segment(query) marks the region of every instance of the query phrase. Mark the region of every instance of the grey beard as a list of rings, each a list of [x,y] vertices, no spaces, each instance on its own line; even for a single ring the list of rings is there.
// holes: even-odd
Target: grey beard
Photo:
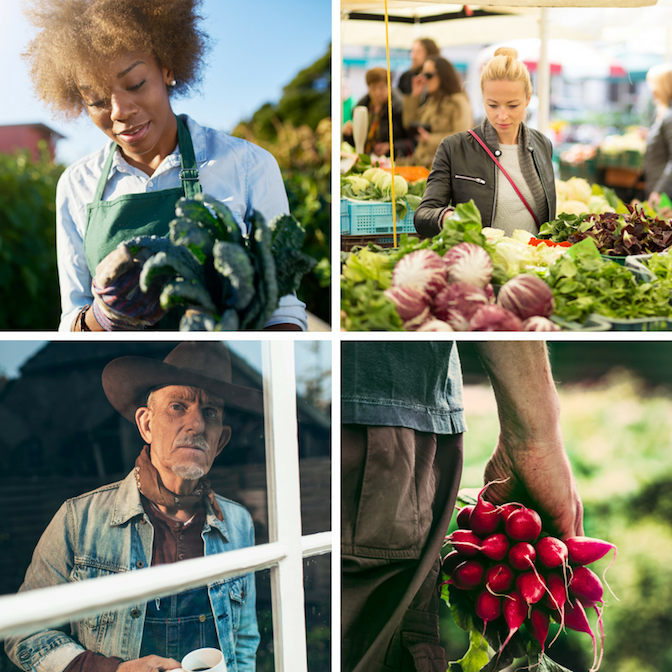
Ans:
[[[205,475],[205,471],[200,467],[196,465],[190,464],[185,465],[181,464],[177,464],[172,467],[173,473],[183,480],[192,481],[200,479]]]

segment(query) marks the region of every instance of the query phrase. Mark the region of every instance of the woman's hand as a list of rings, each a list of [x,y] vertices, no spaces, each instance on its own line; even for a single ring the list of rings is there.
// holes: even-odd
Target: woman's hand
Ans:
[[[412,90],[411,95],[418,97],[421,96],[427,84],[427,80],[422,73],[421,73],[412,77]]]
[[[648,200],[649,204],[652,208],[657,208],[659,204],[661,199],[661,195],[659,192],[653,191],[649,196]]]
[[[374,149],[374,153],[378,156],[385,156],[389,154],[390,148],[390,143],[386,142],[380,142],[375,145],[373,149]]]
[[[417,132],[420,139],[425,141],[429,140],[431,136],[429,132],[422,126],[418,126]]]
[[[143,265],[142,261],[133,257],[126,246],[120,246],[103,259],[96,269],[96,274],[92,282],[92,291],[94,298],[93,315],[104,331],[123,330],[139,330],[156,324],[167,312],[161,308],[159,300],[162,289],[161,282],[154,281],[146,294],[140,289],[139,280]]]
[[[441,224],[442,228],[443,228],[452,217],[454,213],[454,209],[452,208],[448,210],[447,210],[443,217]]]

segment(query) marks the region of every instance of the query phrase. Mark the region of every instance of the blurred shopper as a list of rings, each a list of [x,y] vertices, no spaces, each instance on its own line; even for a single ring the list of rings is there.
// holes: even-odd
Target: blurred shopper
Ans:
[[[411,51],[411,68],[402,74],[398,83],[398,89],[402,94],[407,95],[412,93],[412,78],[421,72],[425,61],[431,56],[437,56],[441,53],[435,41],[429,38],[423,38],[414,41]]]
[[[378,156],[388,156],[390,152],[389,118],[387,73],[386,69],[378,67],[367,71],[366,78],[368,93],[356,105],[367,107],[369,114],[369,125],[364,150],[366,154],[374,153]],[[402,121],[402,99],[393,89],[392,94],[392,113],[394,148],[395,156],[404,156],[412,152],[414,145],[407,137]],[[352,121],[347,121],[343,127],[343,140],[354,145]]]
[[[452,216],[455,205],[473,199],[481,214],[483,226],[503,229],[508,236],[517,228],[536,233],[540,225],[555,218],[556,201],[551,142],[545,135],[526,126],[524,121],[532,92],[529,71],[518,59],[516,49],[500,47],[481,73],[481,86],[486,116],[479,127],[444,139],[437,150],[425,193],[413,220],[420,236],[431,237],[440,232],[447,219]]]
[[[411,161],[413,165],[420,165],[431,167],[437,147],[446,136],[468,129],[474,122],[470,103],[457,73],[450,62],[439,56],[432,56],[424,62],[421,73],[413,78],[411,94],[403,98],[403,121],[408,133],[414,135],[417,143]],[[421,104],[421,97],[424,92],[428,95],[426,101]]]
[[[672,64],[667,63],[654,66],[647,72],[647,82],[654,98],[657,110],[656,120],[647,137],[647,147],[644,164],[645,192],[651,205],[655,207],[659,204],[662,193],[672,197]]]

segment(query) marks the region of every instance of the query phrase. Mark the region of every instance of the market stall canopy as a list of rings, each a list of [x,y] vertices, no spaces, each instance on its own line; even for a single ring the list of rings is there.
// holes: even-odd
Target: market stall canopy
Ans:
[[[626,77],[627,73],[625,69],[617,59],[604,53],[595,47],[588,43],[557,39],[551,39],[548,43],[548,59],[551,75],[563,75],[564,78],[572,80],[585,79],[614,78]],[[506,46],[514,48],[518,53],[518,59],[524,63],[530,72],[536,71],[538,67],[541,44],[541,40],[536,38],[529,38],[517,40],[509,40],[491,45],[481,51],[477,58],[477,64],[479,69],[493,57],[497,48]]]
[[[390,47],[408,49],[417,38],[432,38],[441,47],[457,46],[471,44],[486,44],[502,40],[503,35],[512,40],[538,34],[541,11],[537,8],[514,8],[502,5],[496,7],[408,1],[404,0],[388,0],[388,30]],[[380,0],[341,0],[341,41],[343,45],[386,46],[386,36],[384,25],[384,3]],[[585,25],[551,26],[551,36],[555,38],[591,40],[591,29]]]

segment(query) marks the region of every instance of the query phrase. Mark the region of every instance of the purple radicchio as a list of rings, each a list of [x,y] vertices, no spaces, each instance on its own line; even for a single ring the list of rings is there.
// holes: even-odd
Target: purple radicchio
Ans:
[[[419,332],[427,332],[454,331],[452,327],[446,322],[431,317],[421,325],[417,330]]]
[[[480,287],[462,282],[457,282],[448,285],[437,294],[434,301],[433,315],[437,318],[448,323],[455,331],[469,331],[469,322],[478,309],[490,303],[490,299],[486,291]]]
[[[420,325],[429,315],[429,298],[427,293],[415,287],[409,286],[401,286],[387,289],[383,294],[395,304],[397,312],[404,323],[414,319],[421,317]]]
[[[553,312],[554,305],[553,294],[549,286],[537,276],[529,274],[522,274],[512,278],[501,287],[497,299],[497,303],[523,320],[536,316],[550,317]]]
[[[432,298],[447,282],[446,268],[442,257],[431,250],[422,249],[410,253],[401,258],[394,267],[392,282],[393,287],[412,287],[422,291]]]
[[[454,246],[442,257],[448,269],[448,282],[463,282],[481,287],[485,287],[492,280],[493,268],[493,263],[491,258],[484,248],[476,244],[463,242]]]
[[[547,318],[542,316],[534,316],[527,319],[523,322],[524,331],[560,331],[561,329],[559,326]]]
[[[515,315],[507,310],[498,305],[487,305],[478,310],[470,322],[472,331],[523,331],[523,326],[522,321]]]

